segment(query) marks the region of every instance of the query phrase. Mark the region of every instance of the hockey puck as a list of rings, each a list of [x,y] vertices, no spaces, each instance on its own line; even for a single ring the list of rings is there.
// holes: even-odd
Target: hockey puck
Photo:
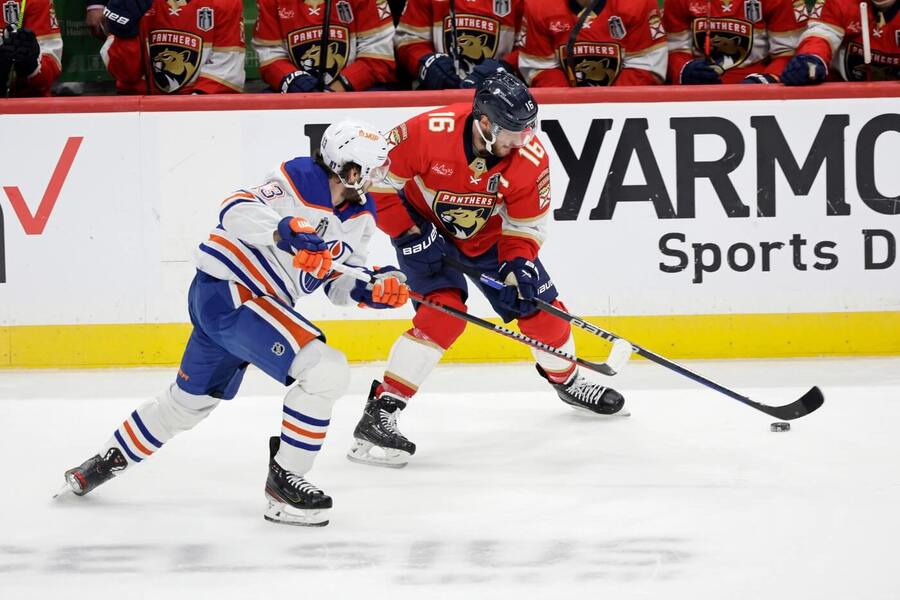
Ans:
[[[770,425],[770,431],[775,432],[781,432],[790,430],[790,423],[786,422],[775,422]]]

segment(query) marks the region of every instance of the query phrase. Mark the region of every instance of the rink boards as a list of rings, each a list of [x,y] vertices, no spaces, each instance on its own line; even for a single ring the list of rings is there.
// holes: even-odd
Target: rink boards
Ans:
[[[540,138],[551,162],[551,234],[541,254],[570,310],[670,357],[767,357],[858,354],[900,354],[900,120],[897,85],[838,85],[808,90],[717,85],[715,90],[662,89],[538,91]],[[0,134],[5,142],[0,151],[0,366],[28,367],[176,364],[188,331],[185,302],[194,249],[216,223],[219,203],[233,189],[263,182],[265,174],[290,157],[307,154],[327,124],[344,117],[362,118],[385,130],[426,109],[471,98],[469,92],[298,96],[261,95],[226,98],[90,98],[5,101],[0,106]],[[383,360],[394,337],[408,327],[411,308],[391,312],[332,307],[324,296],[306,299],[300,307],[353,360]],[[527,348],[470,328],[446,358],[461,361],[517,360],[527,357]],[[371,263],[394,263],[391,245],[381,236],[373,242]],[[596,357],[607,350],[603,341],[581,336],[581,353]],[[488,316],[488,306],[474,294],[471,312]]]

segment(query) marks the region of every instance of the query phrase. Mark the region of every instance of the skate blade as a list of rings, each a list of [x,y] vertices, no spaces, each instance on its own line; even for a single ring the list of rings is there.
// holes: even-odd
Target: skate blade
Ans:
[[[352,462],[367,465],[398,469],[407,466],[409,459],[411,455],[407,452],[399,450],[383,448],[362,440],[356,439],[353,446],[348,452],[346,456]],[[376,449],[376,453],[372,452]]]
[[[294,508],[289,505],[269,499],[269,505],[264,514],[264,519],[270,522],[295,526],[322,527],[329,524],[329,519],[330,509],[303,510]]]
[[[609,418],[613,418],[630,417],[631,415],[630,411],[624,407],[617,412],[608,414],[596,412],[580,405],[571,404],[565,403],[578,412],[584,414],[588,414],[594,417]]]
[[[59,489],[58,491],[53,494],[52,499],[55,500],[68,496],[75,496],[74,492],[71,488],[68,483],[64,483]]]

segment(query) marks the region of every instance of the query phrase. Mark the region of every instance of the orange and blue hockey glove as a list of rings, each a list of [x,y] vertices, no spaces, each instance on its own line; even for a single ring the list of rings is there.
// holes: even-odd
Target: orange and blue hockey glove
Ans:
[[[388,266],[386,267],[374,267],[373,270],[365,269],[366,272],[372,276],[373,281],[369,283],[358,281],[350,292],[351,299],[359,303],[359,307],[368,307],[377,309],[396,308],[405,304],[409,298],[409,290],[406,284],[406,275],[394,267]]]
[[[278,223],[278,233],[280,238],[276,244],[278,248],[289,253],[294,256],[293,263],[295,267],[320,279],[325,278],[331,270],[332,262],[332,257],[329,249],[320,236],[316,234],[315,230],[303,217],[286,217]]]

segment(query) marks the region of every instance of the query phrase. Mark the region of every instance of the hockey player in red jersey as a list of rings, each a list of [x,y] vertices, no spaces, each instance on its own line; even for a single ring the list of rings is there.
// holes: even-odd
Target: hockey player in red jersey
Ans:
[[[322,289],[333,303],[384,309],[403,305],[409,297],[404,275],[392,267],[365,269],[369,241],[376,230],[374,200],[364,191],[370,182],[383,179],[388,150],[384,136],[361,123],[339,122],[325,130],[319,156],[296,158],[283,163],[260,185],[235,192],[221,204],[217,226],[195,252],[197,271],[188,295],[189,314],[193,326],[176,379],[158,396],[133,410],[95,456],[65,473],[66,488],[80,497],[120,473],[148,459],[176,434],[197,426],[221,401],[234,399],[249,363],[291,388],[284,398],[279,437],[269,438],[269,467],[265,493],[269,503],[264,518],[284,524],[321,526],[327,524],[333,500],[305,478],[325,440],[334,403],[345,391],[350,375],[344,354],[326,344],[323,333],[295,307],[297,301]],[[363,269],[374,281],[370,286],[331,270],[336,263]]]
[[[323,91],[360,91],[396,81],[392,41],[394,29],[390,10],[386,0],[339,0],[331,3],[331,13],[325,16],[326,0],[258,0],[258,17],[252,42],[259,59],[261,76],[272,90],[284,93]],[[328,36],[323,36],[326,18],[329,22]]]
[[[61,62],[63,45],[53,0],[6,0],[0,2],[2,9],[0,16],[0,96],[49,96],[51,86],[61,72]],[[11,77],[15,78],[9,90],[6,89]]]
[[[408,0],[395,35],[396,56],[399,63],[414,79],[418,78],[418,88],[430,90],[475,87],[488,76],[500,69],[515,73],[518,60],[515,48],[516,39],[520,32],[524,0],[450,0],[442,2],[427,0]],[[455,23],[450,17],[455,13]]]
[[[668,53],[661,12],[657,0],[613,0],[597,2],[593,0],[525,0],[524,40],[520,54],[519,66],[526,83],[533,87],[640,85],[662,84],[665,80]]]
[[[869,0],[866,7],[869,25],[869,37],[871,48],[871,63],[865,64],[864,58],[860,3],[856,0],[817,0],[807,29],[803,34],[796,56],[789,62],[782,74],[782,81],[789,85],[802,85],[819,83],[828,79],[849,81],[900,80],[900,3],[896,0]]]
[[[505,71],[487,78],[476,91],[474,104],[456,104],[424,113],[396,127],[387,136],[392,144],[388,186],[372,189],[378,209],[379,227],[391,236],[400,265],[413,291],[458,310],[466,310],[468,287],[463,275],[443,259],[451,257],[473,272],[489,273],[507,285],[499,291],[472,280],[504,321],[517,320],[521,333],[574,354],[574,343],[568,322],[535,309],[534,297],[562,307],[554,285],[538,254],[547,231],[551,203],[549,161],[539,138],[533,137],[538,105],[523,83]],[[419,304],[410,329],[394,342],[382,382],[374,381],[364,413],[354,432],[355,441],[348,456],[353,461],[391,466],[404,466],[416,447],[397,430],[397,418],[445,352],[463,332],[466,322]],[[603,415],[621,411],[625,399],[616,391],[587,380],[570,362],[540,351],[534,351],[538,373],[551,384],[565,403]]]
[[[244,27],[241,0],[109,0],[104,12],[109,36],[101,49],[101,55],[111,75],[115,78],[117,92],[124,94],[189,94],[238,93],[244,90],[245,74],[244,64],[245,56]]]
[[[668,36],[669,54],[668,74],[670,83],[681,84],[754,83],[777,83],[782,70],[794,53],[808,17],[805,0],[665,0],[664,21]]]

